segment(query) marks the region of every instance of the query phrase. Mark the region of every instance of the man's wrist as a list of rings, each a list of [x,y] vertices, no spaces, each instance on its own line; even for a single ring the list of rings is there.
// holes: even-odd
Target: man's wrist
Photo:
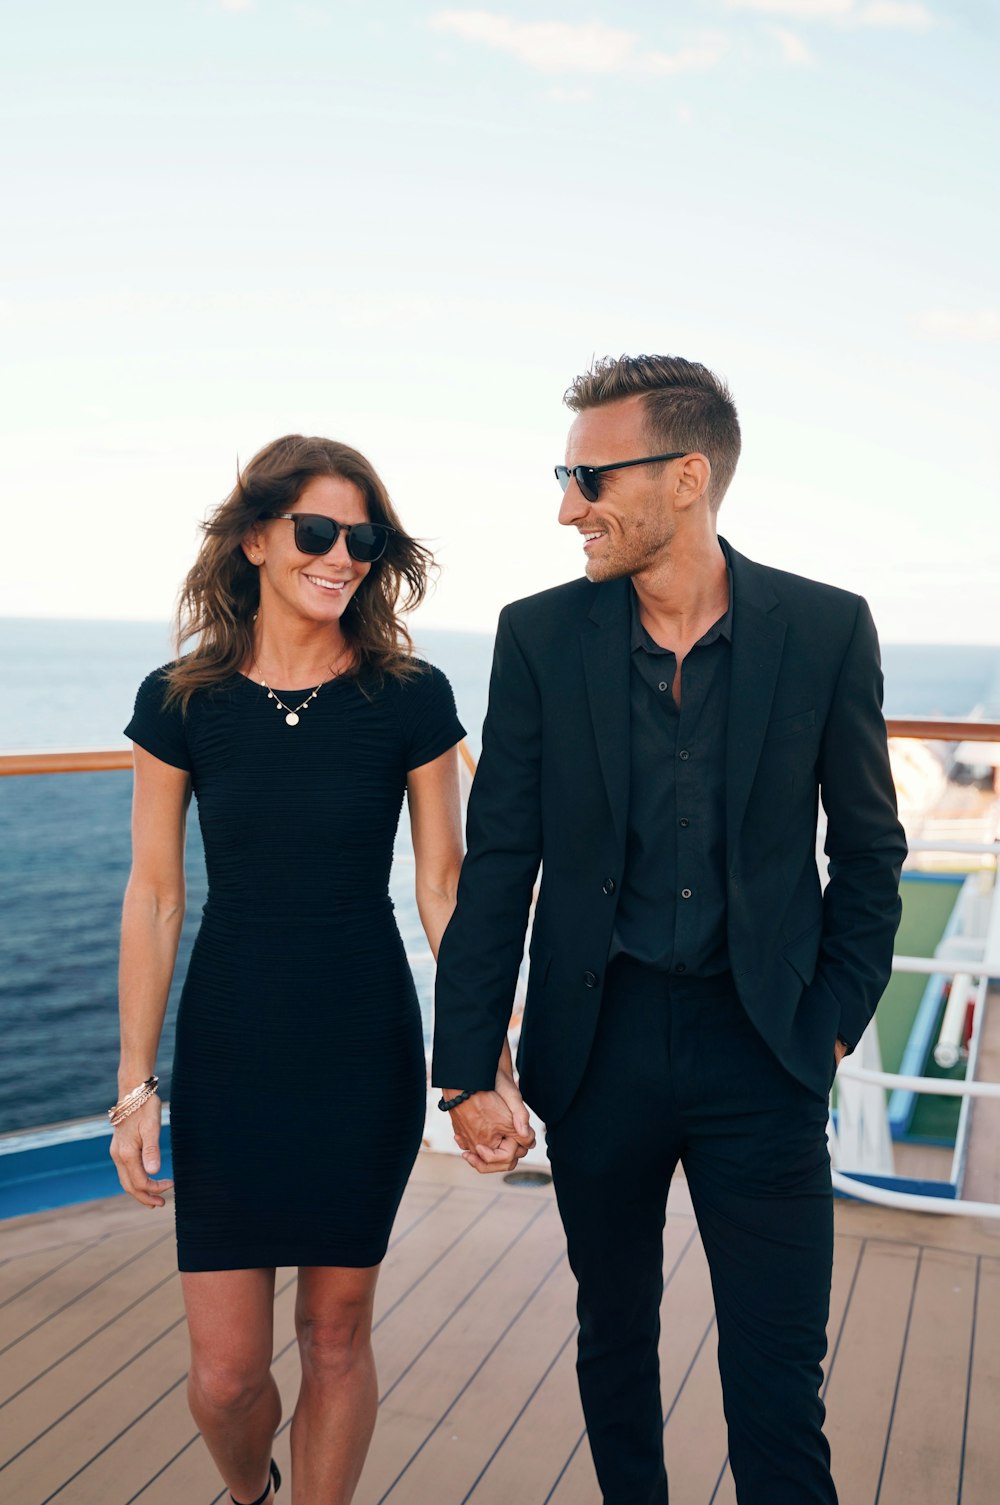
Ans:
[[[437,1105],[440,1111],[449,1112],[474,1096],[478,1089],[457,1090],[453,1089],[442,1089],[442,1094]]]

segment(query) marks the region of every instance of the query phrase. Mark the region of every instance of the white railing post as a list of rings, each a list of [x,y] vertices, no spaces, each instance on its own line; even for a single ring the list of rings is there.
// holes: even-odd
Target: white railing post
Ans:
[[[838,1115],[836,1136],[831,1142],[833,1164],[839,1171],[884,1175],[894,1175],[894,1161],[885,1090],[879,1085],[844,1074],[838,1077],[837,1088]],[[852,1060],[863,1069],[881,1073],[882,1065],[877,1029],[873,1018],[853,1054]]]

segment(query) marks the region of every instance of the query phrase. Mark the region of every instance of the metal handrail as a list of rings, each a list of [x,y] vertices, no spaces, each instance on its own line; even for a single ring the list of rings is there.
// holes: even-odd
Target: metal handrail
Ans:
[[[1000,721],[966,720],[958,718],[926,718],[886,717],[886,724],[889,737],[894,737],[936,741],[1000,741]]]
[[[35,774],[126,770],[132,767],[132,754],[128,747],[87,751],[72,750],[0,753],[0,777]],[[1000,741],[1000,721],[965,720],[950,718],[920,718],[890,717],[885,720],[889,737],[952,741]],[[477,764],[465,741],[459,744],[461,757],[468,772],[473,775]]]
[[[944,1078],[915,1076],[874,1070],[844,1061],[838,1072],[838,1080],[843,1078],[921,1094],[960,1097],[1000,1098],[1000,1083]]]

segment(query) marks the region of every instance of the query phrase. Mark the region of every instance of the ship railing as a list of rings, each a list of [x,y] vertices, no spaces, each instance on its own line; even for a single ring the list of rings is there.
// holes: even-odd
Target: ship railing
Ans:
[[[894,955],[893,971],[946,978],[968,977],[971,981],[973,1021],[965,1080],[935,1078],[908,1072],[887,1072],[882,1069],[876,1030],[870,1027],[852,1056],[842,1063],[837,1077],[838,1111],[829,1124],[834,1188],[853,1197],[891,1207],[940,1213],[998,1217],[1000,1206],[990,1203],[902,1191],[857,1178],[885,1176],[893,1167],[887,1091],[963,1097],[952,1170],[952,1185],[962,1186],[972,1100],[1000,1099],[1000,1083],[981,1081],[976,1076],[989,981],[1000,978],[1000,887],[995,878],[1000,841],[911,840],[910,851],[976,856],[993,867],[993,885],[985,931],[982,935],[950,938],[950,953],[931,957]],[[0,776],[93,772],[131,769],[133,756],[127,747],[103,750],[0,753]],[[1000,743],[1000,721],[936,718],[887,718],[888,736],[946,743],[971,742]],[[475,759],[464,741],[460,746],[463,795],[467,796],[476,769]],[[522,999],[518,996],[513,1024],[517,1027]],[[438,1129],[436,1114],[429,1114],[429,1123]]]
[[[905,1070],[890,1072],[882,1069],[876,1024],[873,1020],[854,1053],[842,1063],[837,1076],[837,1112],[831,1116],[829,1133],[835,1190],[857,1199],[903,1210],[994,1218],[1000,1217],[1000,1204],[962,1197],[974,1103],[1000,1099],[1000,1084],[978,1076],[991,983],[1000,978],[1000,885],[997,881],[1000,838],[977,841],[910,839],[910,854],[932,853],[979,858],[980,870],[968,879],[955,913],[966,899],[964,920],[942,941],[934,957],[894,954],[892,965],[894,973],[922,975],[951,984],[952,996],[933,1052],[940,1066],[957,1065],[967,1012],[972,1021],[964,1080],[934,1077]],[[878,1183],[894,1179],[890,1105],[903,1094],[959,1097],[962,1101],[948,1185],[954,1196],[931,1194]],[[887,723],[890,736],[945,742],[1000,743],[1000,722],[891,717]],[[990,888],[983,892],[983,879],[990,879]]]

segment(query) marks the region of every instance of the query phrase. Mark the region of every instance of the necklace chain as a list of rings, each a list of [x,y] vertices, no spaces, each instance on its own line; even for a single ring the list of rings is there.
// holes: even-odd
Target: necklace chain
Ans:
[[[272,688],[268,684],[260,673],[259,667],[254,659],[254,668],[260,677],[260,684],[267,692],[267,698],[275,702],[277,708],[285,713],[285,722],[290,727],[298,726],[300,718],[299,713],[305,710],[316,697],[326,681],[321,681],[299,705],[293,708],[286,705]],[[343,671],[342,667],[334,668],[328,664],[331,678],[339,677]]]

